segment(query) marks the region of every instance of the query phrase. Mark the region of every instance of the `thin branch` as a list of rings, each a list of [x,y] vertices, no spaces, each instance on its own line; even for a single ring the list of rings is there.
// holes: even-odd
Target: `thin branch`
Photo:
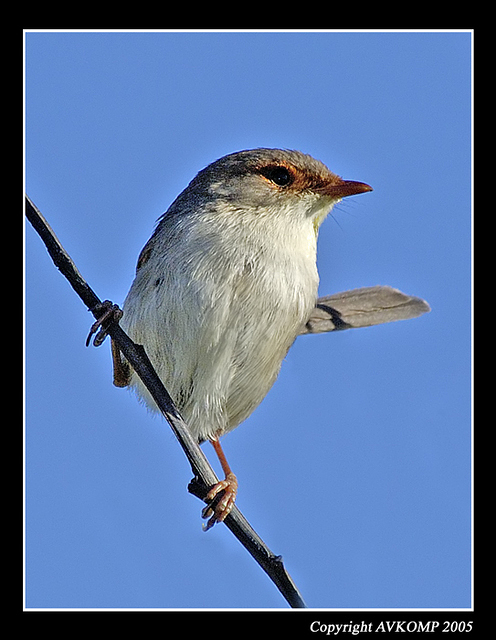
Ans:
[[[218,479],[202,450],[190,433],[163,384],[151,364],[142,346],[135,344],[114,320],[104,327],[106,331],[116,343],[145,385],[171,427],[190,463],[194,477],[187,489],[202,500],[211,486],[217,483]],[[241,513],[235,505],[224,523],[269,576],[292,608],[305,608],[305,603],[284,566],[281,557],[272,553]],[[54,263],[69,282],[83,302],[98,320],[102,312],[102,302],[84,279],[41,213],[26,195],[26,216],[43,241]]]

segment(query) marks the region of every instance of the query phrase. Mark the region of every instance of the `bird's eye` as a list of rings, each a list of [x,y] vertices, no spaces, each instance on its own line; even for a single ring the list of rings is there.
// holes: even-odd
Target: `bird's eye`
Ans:
[[[282,187],[287,186],[293,182],[294,178],[292,174],[289,169],[283,166],[274,165],[276,166],[272,166],[264,167],[260,172],[263,176],[278,186]]]

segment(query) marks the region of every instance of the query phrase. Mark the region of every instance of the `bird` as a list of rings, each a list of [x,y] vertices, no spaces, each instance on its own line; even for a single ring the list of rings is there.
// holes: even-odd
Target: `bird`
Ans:
[[[288,351],[299,334],[312,332],[311,318],[318,301],[317,239],[320,226],[333,207],[344,198],[373,191],[368,184],[342,178],[329,170],[324,163],[300,151],[285,149],[257,148],[234,152],[218,159],[199,172],[159,219],[151,236],[139,255],[135,277],[124,303],[121,326],[135,342],[141,344],[192,434],[200,444],[209,440],[219,458],[225,477],[209,489],[202,515],[207,521],[205,530],[226,519],[236,500],[238,481],[225,456],[219,439],[245,421],[265,397],[275,381]],[[145,386],[113,344],[114,384],[120,387],[129,386],[152,410],[157,408]]]

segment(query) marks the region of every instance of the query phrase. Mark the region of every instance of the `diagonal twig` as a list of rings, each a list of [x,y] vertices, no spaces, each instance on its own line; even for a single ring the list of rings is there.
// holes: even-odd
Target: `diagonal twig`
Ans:
[[[173,431],[188,459],[194,476],[188,487],[189,491],[201,499],[205,497],[210,487],[216,483],[218,479],[202,450],[190,433],[167,391],[150,362],[143,347],[133,342],[118,324],[112,320],[104,327],[148,389]],[[305,608],[305,604],[299,592],[285,568],[281,556],[274,555],[250,525],[235,505],[224,523],[231,531],[273,581],[290,606],[294,608]],[[30,199],[26,196],[26,216],[43,241],[54,263],[69,282],[75,291],[97,320],[101,317],[102,302],[84,279],[43,216]]]

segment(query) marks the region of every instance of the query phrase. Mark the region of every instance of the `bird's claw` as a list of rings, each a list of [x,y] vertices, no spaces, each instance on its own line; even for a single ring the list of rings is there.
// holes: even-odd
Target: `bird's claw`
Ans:
[[[215,523],[224,521],[231,511],[234,505],[236,498],[238,486],[237,479],[233,473],[229,473],[224,480],[219,482],[210,489],[205,498],[209,503],[202,511],[202,518],[209,519],[207,523],[203,525],[203,530],[208,531]],[[220,497],[216,502],[217,495],[223,492]]]
[[[100,346],[104,341],[107,335],[108,324],[112,321],[118,322],[122,317],[123,313],[119,306],[106,299],[105,301],[97,305],[90,311],[95,312],[102,312],[102,314],[91,327],[91,328],[86,340],[86,346],[89,346],[92,336],[96,333],[93,343],[95,347]]]

